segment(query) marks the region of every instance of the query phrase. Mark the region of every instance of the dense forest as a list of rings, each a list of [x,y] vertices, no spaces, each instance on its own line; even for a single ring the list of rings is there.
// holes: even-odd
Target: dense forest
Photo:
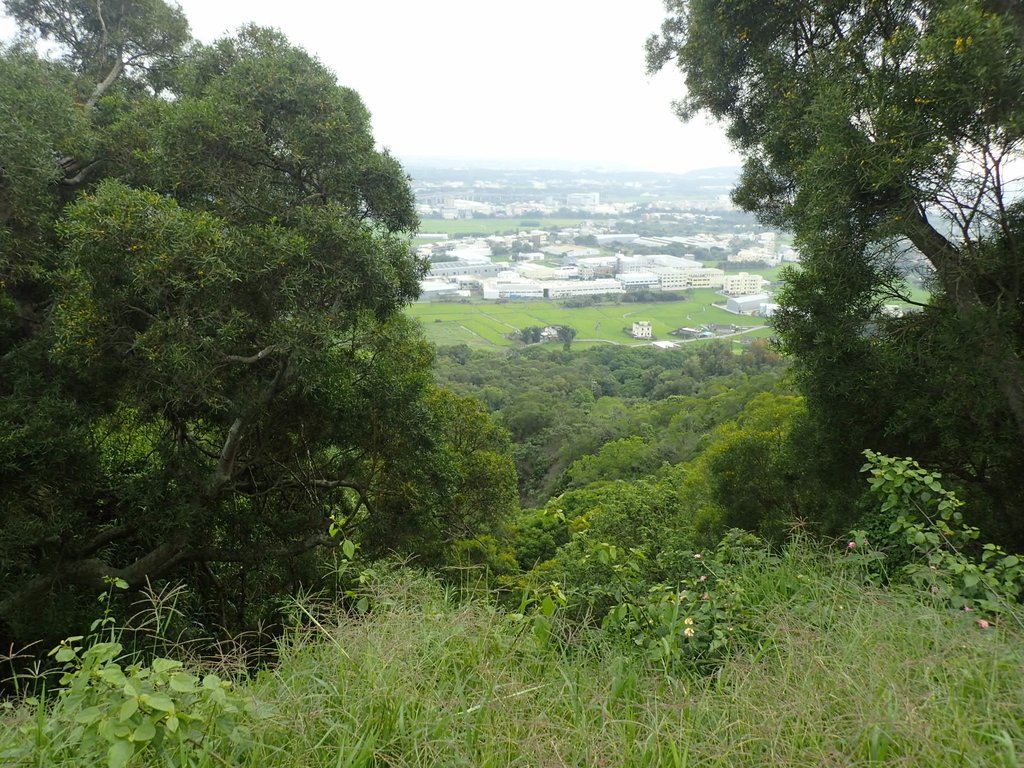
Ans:
[[[788,272],[774,340],[734,347],[709,340],[676,349],[540,345],[499,353],[430,345],[405,313],[426,270],[409,248],[418,224],[402,165],[375,145],[366,108],[321,62],[276,31],[250,26],[209,45],[193,40],[181,10],[160,0],[4,0],[22,33],[0,47],[0,649],[5,670],[0,709],[0,759],[15,765],[798,765],[1017,765],[1024,746],[1024,611],[1024,398],[1024,208],[1013,180],[1024,142],[1024,18],[1017,4],[998,0],[760,3],[743,0],[667,0],[665,25],[647,44],[651,71],[677,63],[688,81],[680,113],[721,119],[747,162],[733,198],[767,225],[793,232],[803,267]],[[907,292],[899,270],[910,261],[927,267],[932,297],[919,311],[892,318],[882,306]]]

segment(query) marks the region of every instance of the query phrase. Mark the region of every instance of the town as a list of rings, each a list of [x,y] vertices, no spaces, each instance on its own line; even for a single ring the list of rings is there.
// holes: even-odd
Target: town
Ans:
[[[788,237],[761,227],[750,216],[739,212],[724,193],[736,172],[731,168],[694,177],[633,174],[477,171],[431,169],[420,182],[414,170],[413,186],[423,226],[415,241],[417,254],[430,262],[430,270],[421,285],[423,301],[479,299],[483,301],[581,299],[638,294],[666,301],[690,289],[712,289],[722,295],[722,307],[732,313],[770,317],[775,308],[771,291],[772,279],[761,273],[800,260]]]

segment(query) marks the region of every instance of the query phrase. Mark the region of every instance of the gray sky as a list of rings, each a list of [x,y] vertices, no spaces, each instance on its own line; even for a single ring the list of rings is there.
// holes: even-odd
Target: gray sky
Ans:
[[[519,0],[511,4],[478,0],[243,0],[179,0],[197,38],[208,42],[248,21],[279,28],[294,42],[312,52],[335,71],[341,84],[357,89],[371,111],[377,141],[402,158],[433,156],[526,163],[675,171],[738,163],[720,129],[700,119],[686,126],[673,115],[670,102],[683,93],[682,76],[674,69],[649,78],[645,73],[643,43],[663,19],[662,0]]]

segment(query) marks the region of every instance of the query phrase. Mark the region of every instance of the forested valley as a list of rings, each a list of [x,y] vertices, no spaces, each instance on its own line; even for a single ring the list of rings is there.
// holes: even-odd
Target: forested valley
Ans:
[[[1019,765],[1024,751],[1024,416],[1024,208],[1015,176],[1024,157],[1024,18],[1017,4],[998,0],[764,3],[735,0],[667,0],[664,26],[647,43],[650,71],[678,64],[688,83],[679,114],[717,117],[747,161],[734,201],[795,238],[802,266],[788,270],[773,340],[700,341],[673,348],[550,344],[498,352],[429,344],[406,311],[427,269],[409,247],[419,225],[403,166],[375,142],[365,104],[320,61],[276,31],[250,25],[209,45],[193,39],[182,10],[161,0],[4,0],[21,33],[0,47],[0,761],[16,766]],[[931,298],[916,312],[890,317],[883,304],[907,295],[900,268],[911,254],[929,269]]]

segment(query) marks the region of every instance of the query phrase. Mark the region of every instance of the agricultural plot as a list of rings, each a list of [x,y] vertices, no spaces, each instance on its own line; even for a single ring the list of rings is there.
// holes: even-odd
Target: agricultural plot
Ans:
[[[471,346],[496,348],[519,346],[517,342],[505,336],[527,326],[570,325],[577,330],[576,343],[583,347],[598,343],[641,345],[648,343],[635,340],[626,331],[634,321],[645,320],[652,323],[654,335],[661,340],[675,340],[668,332],[682,326],[693,327],[708,323],[733,324],[739,326],[756,327],[764,325],[764,319],[731,314],[711,305],[725,299],[711,291],[697,291],[692,299],[685,301],[650,303],[610,303],[581,308],[568,308],[555,301],[526,301],[455,303],[419,303],[408,308],[409,315],[420,321],[428,338],[439,345],[466,344]],[[767,335],[771,333],[770,328],[752,333]]]

